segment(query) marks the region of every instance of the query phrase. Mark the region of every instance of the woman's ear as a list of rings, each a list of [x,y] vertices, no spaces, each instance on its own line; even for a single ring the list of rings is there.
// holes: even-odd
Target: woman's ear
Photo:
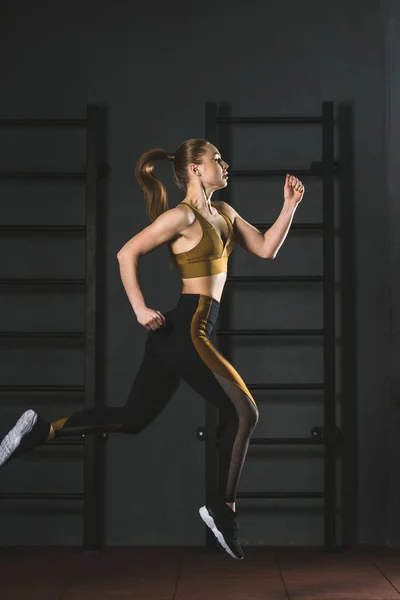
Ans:
[[[193,174],[197,175],[201,175],[198,164],[192,163],[190,165],[190,169]]]

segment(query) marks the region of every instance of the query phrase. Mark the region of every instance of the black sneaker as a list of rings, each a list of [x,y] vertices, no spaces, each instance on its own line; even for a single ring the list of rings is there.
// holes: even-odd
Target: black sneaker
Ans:
[[[236,514],[227,504],[223,503],[223,505],[206,505],[200,508],[199,512],[202,519],[211,530],[224,549],[234,558],[239,560],[243,560],[243,550],[237,538],[238,525],[236,519]]]
[[[0,445],[0,467],[4,466],[10,459],[30,450],[36,446],[43,443],[47,440],[49,432],[49,424],[39,417],[35,411],[30,409],[24,412],[18,420],[14,427],[9,431],[3,439]]]

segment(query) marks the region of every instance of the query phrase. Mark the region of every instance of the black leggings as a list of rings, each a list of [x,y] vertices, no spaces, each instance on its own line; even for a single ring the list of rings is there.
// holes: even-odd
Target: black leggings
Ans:
[[[219,408],[223,427],[219,449],[220,471],[220,492],[227,502],[235,502],[238,482],[247,452],[250,437],[258,421],[258,411],[251,394],[239,374],[214,346],[210,338],[214,332],[220,304],[213,298],[200,294],[181,294],[175,308],[165,313],[166,325],[148,332],[143,359],[132,385],[126,404],[121,407],[101,407],[79,411],[52,423],[57,438],[71,435],[114,431],[131,434],[139,433],[152,422],[172,398],[182,379],[207,400]]]

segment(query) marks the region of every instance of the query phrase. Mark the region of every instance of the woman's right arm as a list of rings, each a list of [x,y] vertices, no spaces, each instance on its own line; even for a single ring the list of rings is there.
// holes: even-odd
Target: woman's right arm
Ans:
[[[121,279],[130,302],[140,324],[147,329],[156,329],[165,323],[165,319],[161,313],[147,307],[139,283],[139,258],[164,243],[172,239],[189,226],[194,217],[191,212],[180,206],[170,209],[160,215],[156,220],[133,237],[121,248],[117,255],[119,263]]]

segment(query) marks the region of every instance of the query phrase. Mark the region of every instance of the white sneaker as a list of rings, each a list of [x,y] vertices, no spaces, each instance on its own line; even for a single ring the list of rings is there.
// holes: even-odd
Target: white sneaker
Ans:
[[[30,432],[36,423],[38,416],[36,412],[32,410],[28,410],[23,413],[15,425],[3,439],[0,445],[0,467],[4,465],[19,446],[22,438]]]

